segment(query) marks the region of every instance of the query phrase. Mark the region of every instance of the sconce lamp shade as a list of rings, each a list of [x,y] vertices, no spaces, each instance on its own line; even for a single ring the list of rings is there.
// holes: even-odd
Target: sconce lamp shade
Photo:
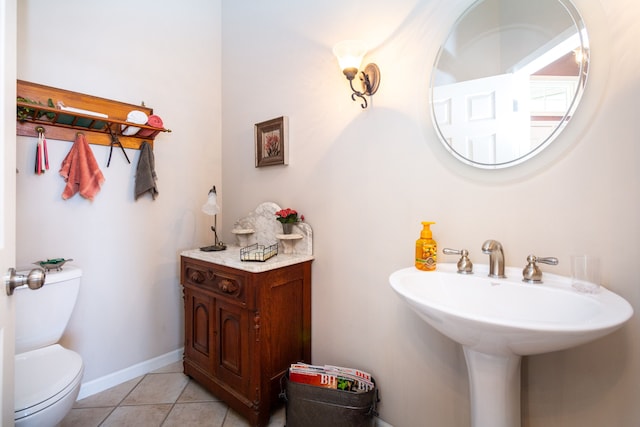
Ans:
[[[202,211],[206,214],[211,216],[216,215],[220,212],[220,209],[217,202],[217,194],[214,188],[208,194],[208,198],[206,203],[202,207]]]
[[[356,69],[353,72],[354,77],[360,67],[362,60],[367,51],[367,48],[363,42],[356,40],[346,40],[338,43],[333,47],[333,53],[337,58],[341,69],[346,75],[346,70],[351,69]]]

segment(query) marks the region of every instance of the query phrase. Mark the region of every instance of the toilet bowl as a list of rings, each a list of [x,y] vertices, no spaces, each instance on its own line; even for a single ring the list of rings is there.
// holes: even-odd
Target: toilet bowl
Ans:
[[[82,359],[78,354],[59,345],[55,344],[50,346],[15,355],[15,426],[54,426],[60,422],[71,409],[79,393],[83,371]]]
[[[74,307],[79,288],[81,272],[77,267],[65,266],[64,270],[47,272],[44,287],[34,291],[25,287],[16,289],[15,293],[16,333],[15,376],[15,425],[21,427],[35,426],[42,427],[53,427],[62,421],[72,407],[78,395],[84,370],[83,362],[79,354],[65,348],[57,343],[65,329]]]

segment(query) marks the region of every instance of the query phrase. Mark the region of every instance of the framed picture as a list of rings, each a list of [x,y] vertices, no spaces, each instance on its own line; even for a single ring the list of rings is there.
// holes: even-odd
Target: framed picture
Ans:
[[[259,123],[255,125],[255,167],[278,165],[288,165],[288,119],[285,115],[274,119]]]

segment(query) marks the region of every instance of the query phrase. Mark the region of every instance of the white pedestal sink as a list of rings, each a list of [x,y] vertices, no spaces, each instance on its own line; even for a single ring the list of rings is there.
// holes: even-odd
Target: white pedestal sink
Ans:
[[[522,356],[566,349],[594,340],[610,333],[625,323],[634,314],[631,305],[621,297],[603,288],[596,294],[580,293],[572,288],[569,278],[545,273],[542,284],[522,283],[522,269],[506,268],[506,279],[489,278],[487,265],[475,265],[473,275],[456,274],[456,264],[439,264],[435,272],[424,272],[412,267],[396,271],[389,278],[392,287],[420,317],[436,329],[463,346],[469,374],[472,427],[517,427],[521,425],[520,412],[520,361]]]

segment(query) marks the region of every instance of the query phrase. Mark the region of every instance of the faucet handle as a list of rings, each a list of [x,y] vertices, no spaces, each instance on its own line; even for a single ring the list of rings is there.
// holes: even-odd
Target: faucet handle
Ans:
[[[536,261],[540,263],[542,263],[550,265],[557,265],[560,263],[559,262],[558,258],[554,257],[536,257]]]
[[[523,270],[523,281],[530,283],[542,283],[542,272],[536,263],[538,262],[550,265],[558,265],[559,261],[556,257],[537,257],[534,255],[529,255],[527,258],[527,264]]]
[[[468,250],[464,249],[459,250],[447,248],[443,248],[443,253],[449,255],[461,255],[461,257],[457,264],[458,271],[457,272],[461,274],[473,274],[473,265],[471,261],[468,256]]]

